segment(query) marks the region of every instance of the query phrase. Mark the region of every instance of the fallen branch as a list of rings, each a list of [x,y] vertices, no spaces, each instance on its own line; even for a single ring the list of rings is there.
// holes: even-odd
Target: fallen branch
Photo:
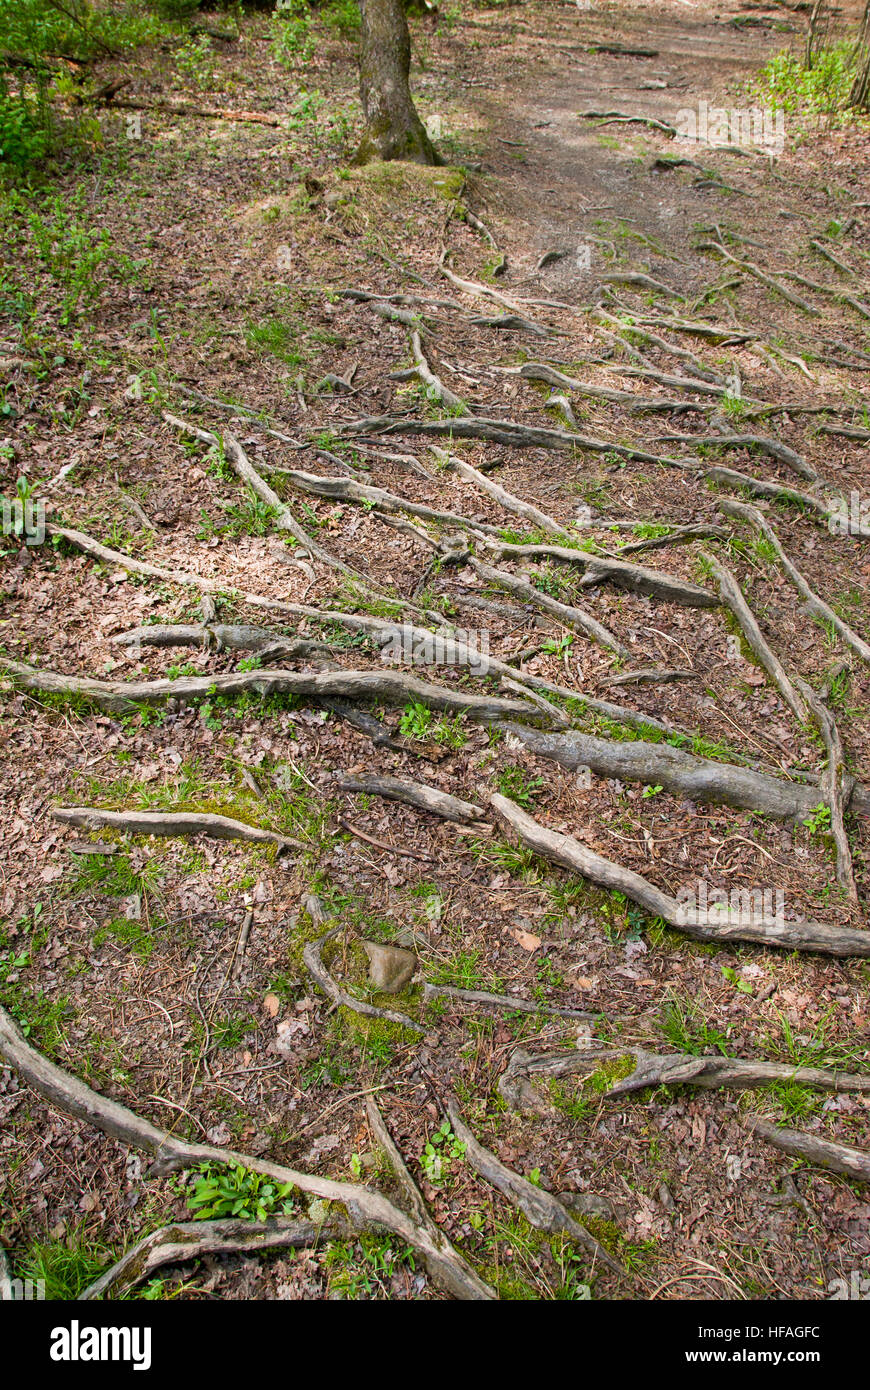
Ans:
[[[112,98],[108,103],[112,108],[145,111],[151,110],[170,114],[176,116],[259,124],[282,129],[287,123],[287,118],[263,112],[235,110],[224,108],[217,109],[197,107],[187,103],[155,100],[150,102],[128,98]]]
[[[76,808],[53,808],[50,813],[55,820],[94,831],[107,828],[124,833],[172,838],[176,837],[201,835],[221,839],[239,839],[263,843],[273,843],[283,849],[304,848],[299,841],[222,815],[184,812],[170,813],[155,811],[117,811],[82,807]]]
[[[410,847],[396,845],[372,836],[351,823],[339,815],[338,823],[346,832],[374,847],[391,853],[413,858],[423,862],[432,862],[432,856],[425,854]]]
[[[684,905],[633,871],[603,858],[567,835],[545,828],[506,797],[494,792],[490,797],[490,804],[498,820],[518,835],[519,840],[543,858],[578,873],[600,887],[621,892],[651,916],[661,918],[670,926],[698,940],[723,942],[741,940],[789,950],[804,950],[839,956],[870,957],[870,932],[809,920],[786,922],[765,913],[724,911],[720,913],[708,912]]]
[[[760,1117],[749,1117],[744,1124],[750,1133],[758,1135],[772,1145],[796,1158],[804,1159],[811,1164],[829,1169],[861,1182],[870,1182],[870,1151],[855,1148],[800,1131],[778,1126]]]
[[[699,673],[689,669],[662,669],[654,668],[641,668],[618,675],[605,678],[604,683],[610,686],[619,686],[629,684],[655,684],[686,680],[699,680]]]

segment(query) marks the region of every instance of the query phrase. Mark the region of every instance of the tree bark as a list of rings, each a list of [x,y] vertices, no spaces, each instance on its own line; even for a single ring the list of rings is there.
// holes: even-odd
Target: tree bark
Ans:
[[[865,110],[870,109],[870,0],[868,0],[864,10],[857,45],[858,67],[849,98],[849,106]]]
[[[357,157],[358,164],[372,159],[412,161],[427,164],[436,164],[440,161],[414,106],[409,83],[411,47],[408,25],[402,0],[360,0],[362,31],[360,62],[360,93],[366,128]]]

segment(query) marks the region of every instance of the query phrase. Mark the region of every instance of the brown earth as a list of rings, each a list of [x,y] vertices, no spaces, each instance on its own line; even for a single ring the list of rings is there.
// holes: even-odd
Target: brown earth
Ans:
[[[439,1226],[505,1297],[665,1298],[819,1298],[870,1255],[870,1206],[859,1184],[777,1154],[746,1131],[755,1111],[850,1145],[866,1144],[867,1098],[786,1085],[738,1094],[672,1086],[610,1101],[596,1085],[554,1084],[547,1116],[509,1110],[495,1087],[512,1054],[611,1045],[867,1068],[868,966],[859,960],[692,941],[495,833],[475,834],[395,802],[339,792],[336,776],[362,772],[410,778],[476,802],[501,789],[539,819],[663,888],[782,889],[786,916],[866,928],[868,819],[846,814],[859,901],[841,891],[825,822],[795,825],[598,776],[585,781],[473,721],[378,708],[398,746],[381,746],[337,714],[285,699],[182,703],[120,715],[6,685],[0,1000],[55,1062],[173,1133],[346,1180],[360,1174],[389,1190],[364,1116],[372,1090]],[[239,592],[325,609],[396,615],[282,534],[207,445],[184,440],[162,411],[236,435],[256,468],[348,477],[513,533],[529,528],[454,472],[440,471],[423,435],[348,432],[359,417],[446,418],[418,384],[389,377],[411,365],[407,330],[343,291],[421,295],[428,364],[475,415],[570,430],[541,385],[504,369],[543,360],[588,385],[685,405],[652,414],[566,389],[579,433],[631,450],[721,465],[827,499],[868,495],[868,441],[819,432],[819,421],[866,431],[868,338],[861,310],[785,277],[788,271],[864,302],[868,276],[867,127],[789,124],[781,156],[703,148],[645,126],[577,119],[578,110],[617,110],[674,124],[680,107],[752,104],[741,87],[776,50],[802,44],[804,14],[785,6],[577,6],[546,1],[499,10],[463,4],[415,29],[419,109],[439,121],[447,169],[351,165],[356,119],[353,43],[332,35],[290,73],[271,54],[268,16],[246,17],[239,43],[214,45],[212,89],[179,91],[169,54],[155,49],[129,67],[128,98],[278,113],[281,126],[141,112],[141,139],[127,139],[131,112],[102,110],[103,149],[59,175],[51,190],[136,266],[111,268],[93,303],[62,307],[70,288],[39,259],[31,229],[12,248],[40,305],[1,349],[34,365],[8,368],[6,493],[22,473],[66,524],[127,555],[218,582],[218,619],[326,641],[334,650],[287,664],[292,669],[382,669],[376,649],[341,629],[247,604]],[[427,540],[389,526],[373,508],[301,495],[277,474],[269,480],[318,544],[398,600],[440,612],[529,674],[687,730],[687,748],[786,777],[822,770],[825,754],[812,723],[799,723],[718,608],[687,608],[602,584],[584,590],[568,567],[530,562],[539,588],[590,611],[630,652],[626,660],[493,587],[468,565],[434,565]],[[722,494],[695,470],[583,449],[516,448],[460,438],[433,440],[569,528],[584,507],[598,554],[688,523],[728,525],[730,540],[706,543],[733,572],[784,668],[829,695],[852,775],[870,779],[870,683],[865,663],[808,615],[770,550],[716,508]],[[186,1215],[184,1181],[156,1176],[115,1142],[45,1106],[8,1071],[0,1071],[3,1245],[23,1273],[38,1242],[88,1252],[94,1270],[162,1222]],[[68,675],[130,680],[239,670],[234,650],[123,648],[111,639],[140,624],[202,621],[201,593],[187,585],[138,577],[66,545],[7,542],[2,583],[6,656]],[[394,1240],[373,1237],[260,1259],[229,1257],[169,1271],[152,1292],[192,1298],[440,1297],[439,1288]],[[452,1094],[475,1133],[510,1166],[573,1203],[628,1273],[596,1269],[583,1252],[535,1232],[457,1156],[437,1182],[424,1154]],[[303,902],[314,891],[347,933],[330,967],[367,999],[361,938],[416,949],[420,976],[395,1006],[424,1021],[423,1037],[329,1006],[305,969],[301,948],[316,935]],[[290,835],[305,846],[285,857],[250,843],[92,835],[116,853],[83,853],[87,835],[51,820],[54,804],[215,811]],[[840,535],[793,505],[761,502],[788,556],[844,620],[866,635],[868,566],[861,536]],[[588,1022],[421,1001],[424,979],[592,1014]],[[714,436],[720,427],[785,443],[820,477],[818,485],[749,445],[717,449],[660,439],[667,434]],[[627,557],[712,590],[697,542]],[[474,324],[504,311],[440,275],[443,250],[452,273],[509,299],[546,334]],[[812,303],[812,315],[698,243],[716,241]],[[497,680],[442,666],[411,672],[460,692],[497,693]],[[690,681],[612,686],[614,675],[658,667],[689,669]],[[620,739],[630,733],[571,706],[574,727]],[[683,319],[720,326],[718,343],[674,327],[672,304]],[[650,276],[680,296],[605,280],[625,272]],[[656,50],[652,58],[589,52],[593,41]],[[699,376],[731,383],[721,412]],[[642,316],[666,346],[640,342],[629,330]],[[648,372],[691,378],[695,388],[658,382]],[[653,167],[676,153],[703,166]],[[254,913],[245,955],[237,947],[247,912]],[[814,240],[849,267],[849,275],[811,247]]]

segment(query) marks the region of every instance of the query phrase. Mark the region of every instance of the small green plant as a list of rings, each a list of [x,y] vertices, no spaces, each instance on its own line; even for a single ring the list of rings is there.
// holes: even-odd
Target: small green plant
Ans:
[[[224,1168],[209,1162],[200,1165],[192,1185],[186,1196],[186,1205],[197,1220],[225,1217],[232,1217],[261,1222],[276,1213],[288,1215],[295,1209],[291,1194],[296,1190],[291,1183],[278,1183],[261,1174],[250,1171],[240,1165]]]
[[[729,966],[721,966],[723,978],[736,988],[738,992],[751,995],[753,991],[751,984],[741,978],[733,968]]]
[[[216,71],[210,37],[206,34],[202,34],[188,40],[177,50],[175,57],[176,70],[186,84],[200,91],[210,90],[215,86]]]
[[[662,1018],[662,1033],[666,1040],[674,1047],[685,1053],[700,1055],[713,1049],[723,1056],[729,1056],[728,1037],[719,1030],[711,1027],[703,1018],[695,1001],[672,994],[665,1003]]]
[[[541,644],[541,651],[546,654],[554,655],[563,660],[569,653],[574,641],[574,634],[565,634],[559,639],[548,639]]]
[[[115,1257],[110,1248],[84,1231],[84,1224],[72,1226],[62,1238],[34,1242],[26,1251],[16,1271],[17,1277],[42,1285],[45,1300],[75,1300],[104,1270]]]
[[[316,51],[316,41],[311,32],[310,8],[307,0],[278,0],[272,19],[272,52],[278,60],[291,67],[297,62],[307,63]]]
[[[433,1185],[442,1182],[449,1172],[452,1163],[463,1159],[465,1155],[466,1145],[455,1136],[449,1120],[445,1120],[426,1143],[421,1158],[421,1166],[427,1178]]]
[[[831,826],[831,808],[822,801],[812,808],[808,817],[801,822],[809,831],[812,836],[820,835],[830,832]]]
[[[500,770],[497,781],[499,791],[525,808],[530,808],[540,795],[545,785],[544,777],[538,776],[532,777],[520,766],[509,766]]]
[[[400,718],[399,725],[400,732],[403,736],[420,740],[430,737],[433,718],[432,711],[426,706],[415,702],[407,704]]]
[[[656,785],[648,785],[643,788],[642,795],[643,798],[651,798],[664,791],[664,787],[660,784]]]

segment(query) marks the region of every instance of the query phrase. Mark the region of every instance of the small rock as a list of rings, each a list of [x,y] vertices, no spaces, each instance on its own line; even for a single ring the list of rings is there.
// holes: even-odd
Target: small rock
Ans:
[[[370,960],[369,977],[372,984],[381,992],[392,994],[400,993],[410,981],[417,967],[417,958],[413,953],[399,948],[363,940],[362,945]]]

